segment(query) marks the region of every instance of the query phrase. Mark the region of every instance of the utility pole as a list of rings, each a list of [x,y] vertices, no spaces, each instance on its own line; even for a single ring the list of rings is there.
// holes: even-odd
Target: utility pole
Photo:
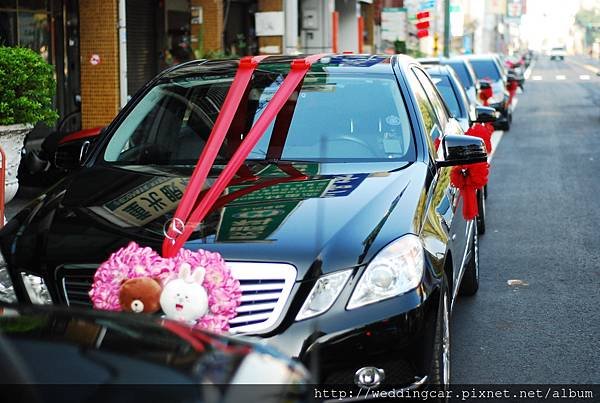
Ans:
[[[450,0],[444,0],[444,49],[443,53],[445,57],[450,57]]]

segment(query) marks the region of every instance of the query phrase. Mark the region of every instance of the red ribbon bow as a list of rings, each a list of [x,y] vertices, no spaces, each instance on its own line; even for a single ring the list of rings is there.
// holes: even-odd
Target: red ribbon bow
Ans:
[[[459,189],[463,202],[463,216],[465,220],[472,220],[478,215],[477,190],[482,188],[488,183],[489,167],[490,165],[486,162],[467,165],[459,165],[452,168],[450,178],[452,185]]]
[[[480,91],[479,96],[482,101],[484,106],[488,106],[489,105],[488,101],[493,95],[493,91],[491,87],[490,88],[486,88],[480,89]]]
[[[483,124],[474,124],[467,130],[465,134],[468,135],[480,138],[484,141],[488,155],[490,155],[492,151],[492,146],[491,137],[493,133],[494,129],[492,125],[488,123]]]

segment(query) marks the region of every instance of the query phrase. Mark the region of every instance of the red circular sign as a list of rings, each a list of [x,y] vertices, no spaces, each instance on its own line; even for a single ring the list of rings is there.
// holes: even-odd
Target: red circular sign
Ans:
[[[96,65],[100,64],[101,60],[99,55],[97,54],[92,54],[89,61],[91,65]]]

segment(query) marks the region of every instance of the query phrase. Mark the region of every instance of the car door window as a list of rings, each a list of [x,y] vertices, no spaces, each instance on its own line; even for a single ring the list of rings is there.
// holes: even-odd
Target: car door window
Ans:
[[[415,74],[407,74],[411,87],[413,88],[418,107],[421,114],[425,130],[433,141],[439,138],[441,134],[441,127],[432,105]]]
[[[433,106],[435,112],[441,125],[442,130],[449,118],[449,115],[443,101],[440,97],[438,92],[425,72],[417,68],[413,68],[413,71],[419,81],[423,87],[428,98]]]

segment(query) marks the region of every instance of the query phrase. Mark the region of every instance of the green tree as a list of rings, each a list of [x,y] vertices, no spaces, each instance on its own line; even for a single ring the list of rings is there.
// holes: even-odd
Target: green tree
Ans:
[[[53,105],[53,97],[55,93],[56,85],[53,75],[53,68],[39,55],[32,50],[26,48],[12,47],[0,47],[0,125],[6,125],[24,123],[36,124],[41,121],[51,126],[57,120],[58,115]]]
[[[591,9],[580,9],[577,13],[575,17],[576,24],[587,30],[586,31],[586,41],[588,45],[600,39],[600,9],[596,8]]]

